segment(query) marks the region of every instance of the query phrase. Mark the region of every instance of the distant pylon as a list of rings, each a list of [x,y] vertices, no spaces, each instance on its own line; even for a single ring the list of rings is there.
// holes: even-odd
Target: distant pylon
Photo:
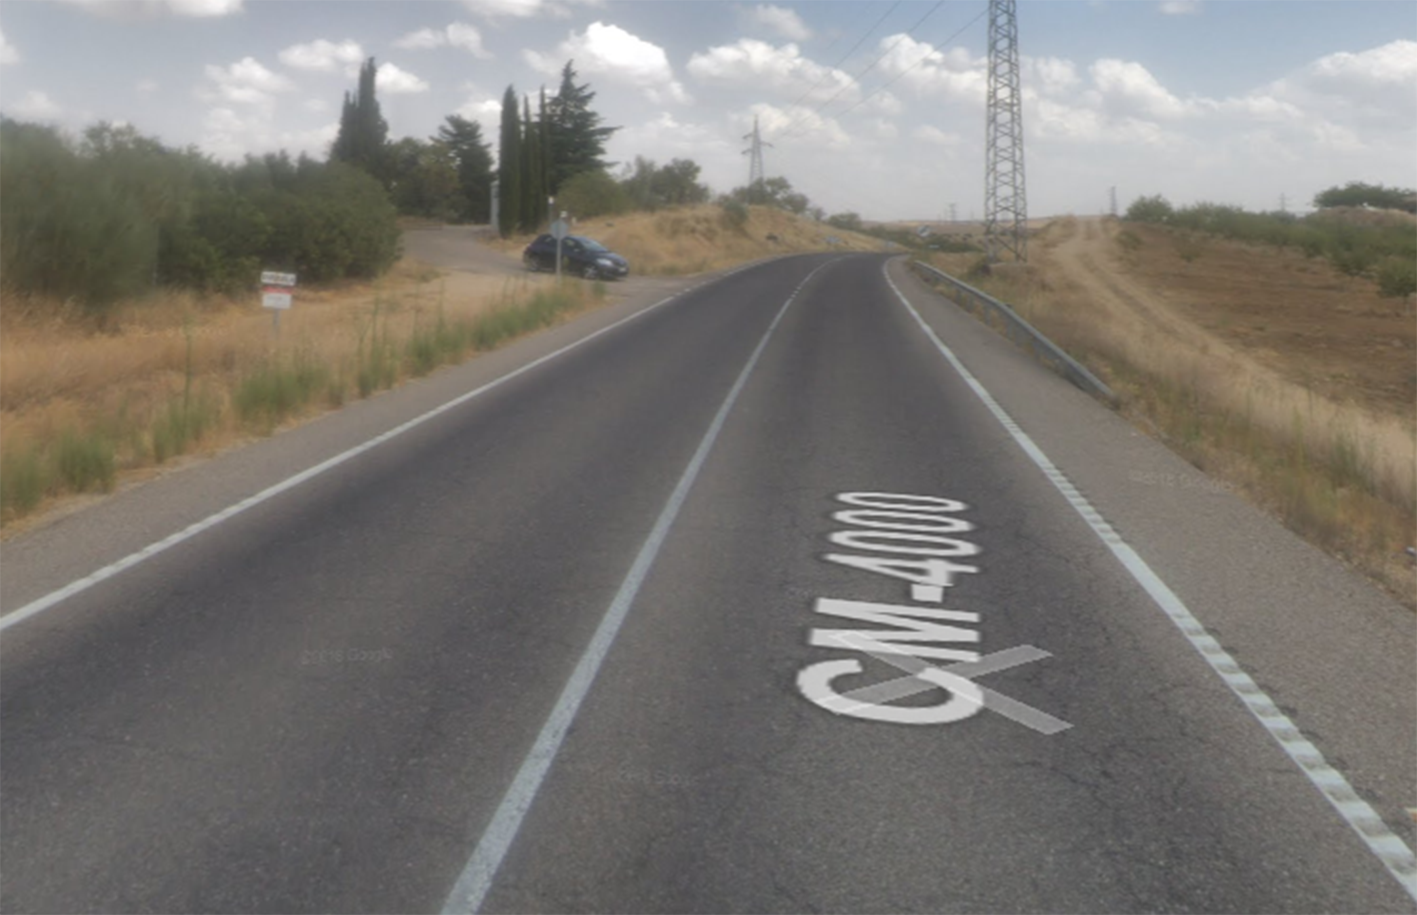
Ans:
[[[765,179],[762,152],[763,147],[771,148],[772,144],[763,142],[760,135],[758,119],[755,115],[753,131],[749,134],[745,134],[743,139],[752,141],[749,149],[742,152],[750,157],[750,169],[748,185],[750,200],[758,183]]]
[[[1010,252],[1016,261],[1026,261],[1026,224],[1027,218],[1016,0],[989,0],[986,148],[985,238],[988,261],[998,262],[1004,252]]]

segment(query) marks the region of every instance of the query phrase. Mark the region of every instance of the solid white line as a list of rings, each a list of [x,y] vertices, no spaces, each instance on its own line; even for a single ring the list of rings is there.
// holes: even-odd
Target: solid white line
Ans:
[[[1184,603],[1106,521],[941,340],[900,291],[883,267],[883,275],[895,294],[949,363],[1100,539],[1272,737],[1412,898],[1417,901],[1417,855],[1397,836],[1365,801],[1361,800],[1343,774],[1329,764],[1286,715],[1206,630]]]
[[[680,291],[479,387],[456,397],[400,425],[258,492],[92,573],[0,617],[0,632],[28,619],[233,517],[356,457],[543,364],[563,355],[704,285],[699,283]]]
[[[725,421],[778,324],[805,285],[832,260],[813,269],[792,292],[771,323],[734,383],[669,497],[539,733],[443,906],[442,913],[469,913],[478,911],[548,772],[575,717],[617,635],[630,608]]]

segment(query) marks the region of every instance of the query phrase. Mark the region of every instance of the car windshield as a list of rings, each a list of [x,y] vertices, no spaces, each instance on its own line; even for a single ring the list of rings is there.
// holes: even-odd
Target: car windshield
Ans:
[[[595,241],[591,239],[583,237],[575,237],[577,241],[588,250],[594,252],[609,252],[607,248]]]

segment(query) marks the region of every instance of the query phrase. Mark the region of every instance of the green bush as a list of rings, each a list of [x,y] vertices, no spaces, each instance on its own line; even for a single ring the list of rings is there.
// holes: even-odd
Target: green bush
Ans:
[[[157,247],[156,228],[144,215],[139,199],[124,190],[118,178],[93,161],[78,156],[53,129],[6,120],[0,121],[0,250],[0,269],[9,288],[74,301],[94,311],[150,286]]]
[[[1170,222],[1174,212],[1170,203],[1161,194],[1150,197],[1140,197],[1129,206],[1124,218],[1131,221],[1162,224]]]
[[[328,387],[328,369],[306,357],[297,357],[290,364],[274,361],[262,367],[244,379],[236,390],[233,401],[236,416],[244,423],[270,429],[312,401]]]
[[[1417,293],[1417,262],[1410,258],[1394,257],[1387,257],[1377,266],[1377,279],[1382,296],[1403,297]]]
[[[54,464],[59,480],[65,487],[74,492],[85,492],[91,489],[110,490],[117,474],[113,444],[100,434],[95,433],[81,434],[68,430],[57,440]]]
[[[235,292],[255,288],[261,268],[291,270],[305,282],[380,275],[398,259],[400,235],[393,206],[380,182],[353,166],[272,155],[236,166],[216,164],[192,150],[175,151],[130,129],[101,124],[86,130],[84,142],[75,146],[51,128],[0,118],[0,268],[10,289],[73,301],[99,312],[119,299],[139,294],[157,283],[204,290]]]
[[[561,184],[557,194],[557,206],[575,217],[584,219],[607,215],[615,215],[631,209],[632,202],[623,186],[602,169],[579,172]]]
[[[731,228],[741,230],[747,223],[749,216],[748,207],[742,202],[735,199],[726,199],[721,202],[721,206],[724,222]]]
[[[0,512],[7,517],[15,517],[26,514],[39,504],[49,486],[49,477],[41,454],[38,449],[31,449],[7,451],[0,459]]]

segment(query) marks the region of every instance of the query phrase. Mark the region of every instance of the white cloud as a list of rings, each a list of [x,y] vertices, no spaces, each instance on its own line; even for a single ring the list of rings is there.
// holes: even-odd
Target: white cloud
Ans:
[[[704,83],[750,86],[760,89],[769,89],[784,98],[823,102],[838,96],[848,104],[859,99],[859,88],[853,78],[843,71],[823,66],[803,57],[795,44],[789,43],[779,47],[754,39],[744,38],[731,45],[716,46],[705,52],[692,55],[686,67],[688,72]]]
[[[1116,114],[1168,119],[1185,117],[1195,113],[1197,109],[1196,103],[1183,101],[1165,89],[1145,67],[1138,63],[1113,59],[1101,59],[1089,66],[1089,72],[1104,107]]]
[[[912,131],[911,136],[915,139],[936,146],[951,148],[959,146],[962,141],[960,134],[944,131],[931,125],[921,125]]]
[[[465,23],[454,22],[442,29],[425,28],[408,34],[395,41],[394,46],[405,49],[429,49],[448,46],[464,49],[479,59],[488,59],[493,56],[484,48],[481,33],[474,27]]]
[[[17,49],[5,39],[3,32],[0,32],[0,65],[12,65],[18,63],[20,59]]]
[[[376,78],[376,89],[392,94],[400,94],[421,93],[429,90],[429,84],[415,75],[399,68],[394,63],[386,63],[378,66]]]
[[[1058,58],[1034,58],[1024,57],[1022,62],[1024,70],[1023,81],[1025,88],[1032,87],[1044,96],[1055,97],[1068,95],[1079,86],[1081,80],[1072,61]]]
[[[462,0],[463,6],[473,12],[493,21],[504,18],[516,18],[521,19],[538,17],[567,18],[571,15],[570,4],[599,8],[604,6],[603,0],[569,0],[569,2],[555,2],[555,0]]]
[[[475,122],[481,126],[483,139],[492,144],[494,155],[499,134],[501,105],[500,98],[491,96],[471,83],[463,83],[460,89],[464,96],[464,102],[456,108],[454,113],[462,117]]]
[[[1201,5],[1199,0],[1163,0],[1158,7],[1160,13],[1173,16],[1180,15],[1191,15],[1199,13]]]
[[[63,0],[68,3],[78,6],[91,13],[108,18],[127,19],[147,19],[170,15],[179,17],[208,18],[224,16],[242,12],[243,0]]]
[[[15,116],[37,120],[54,120],[61,112],[61,108],[49,98],[46,93],[36,90],[30,90],[20,101],[15,104],[11,113]]]
[[[394,46],[403,49],[430,49],[445,46],[447,42],[447,36],[442,30],[423,28],[405,35],[394,41]]]
[[[135,91],[141,95],[146,95],[155,92],[159,87],[158,81],[150,78],[144,78],[138,80],[135,85]]]
[[[795,11],[769,4],[762,4],[747,10],[740,10],[740,18],[749,26],[762,26],[789,40],[796,41],[806,41],[814,35]]]
[[[987,78],[987,58],[971,56],[967,50],[959,47],[943,51],[926,42],[918,42],[907,35],[899,34],[883,38],[879,44],[883,55],[880,65],[881,71],[891,77],[897,77],[902,84],[913,89],[919,96],[968,101],[982,107],[986,98]]]
[[[1336,120],[1358,117],[1371,122],[1376,129],[1388,129],[1393,125],[1411,125],[1413,120],[1413,100],[1417,93],[1417,42],[1402,39],[1358,53],[1341,52],[1325,56],[1265,89],[1266,93],[1309,110],[1320,110]]]
[[[759,103],[751,106],[747,115],[737,119],[750,132],[754,118],[758,120],[763,137],[777,143],[796,142],[811,145],[823,145],[832,149],[842,149],[851,145],[851,137],[835,119],[823,116],[816,110],[807,106],[793,105],[781,108],[765,103]]]
[[[365,57],[365,52],[359,43],[348,39],[337,43],[322,39],[318,39],[309,43],[292,45],[280,51],[278,56],[282,63],[294,68],[322,72],[331,72],[361,63]]]
[[[329,106],[328,102],[320,98],[310,98],[303,103],[303,107],[309,111],[318,112],[323,112],[329,110]]]
[[[283,150],[295,157],[302,153],[323,159],[338,132],[338,123],[331,123],[304,130],[280,131],[274,129],[269,113],[256,109],[242,113],[228,107],[218,107],[208,111],[202,122],[202,136],[198,146],[223,161],[237,161],[247,154],[257,155]]]
[[[198,97],[208,101],[217,100],[269,108],[273,103],[272,94],[289,91],[295,87],[290,80],[267,69],[252,57],[247,57],[228,67],[209,65],[205,67],[206,76],[214,85],[214,89],[203,86],[197,90]]]
[[[578,72],[602,76],[641,89],[655,104],[670,101],[683,104],[691,101],[683,86],[676,80],[663,48],[640,38],[616,26],[596,21],[580,34],[573,33],[557,47],[556,54],[545,55],[532,51],[524,51],[524,58],[529,65],[540,72],[552,75],[559,73],[564,60],[573,59]]]
[[[481,33],[473,26],[459,22],[453,22],[446,27],[447,38],[450,46],[463,49],[471,53],[476,57],[485,59],[493,56],[483,48]]]

